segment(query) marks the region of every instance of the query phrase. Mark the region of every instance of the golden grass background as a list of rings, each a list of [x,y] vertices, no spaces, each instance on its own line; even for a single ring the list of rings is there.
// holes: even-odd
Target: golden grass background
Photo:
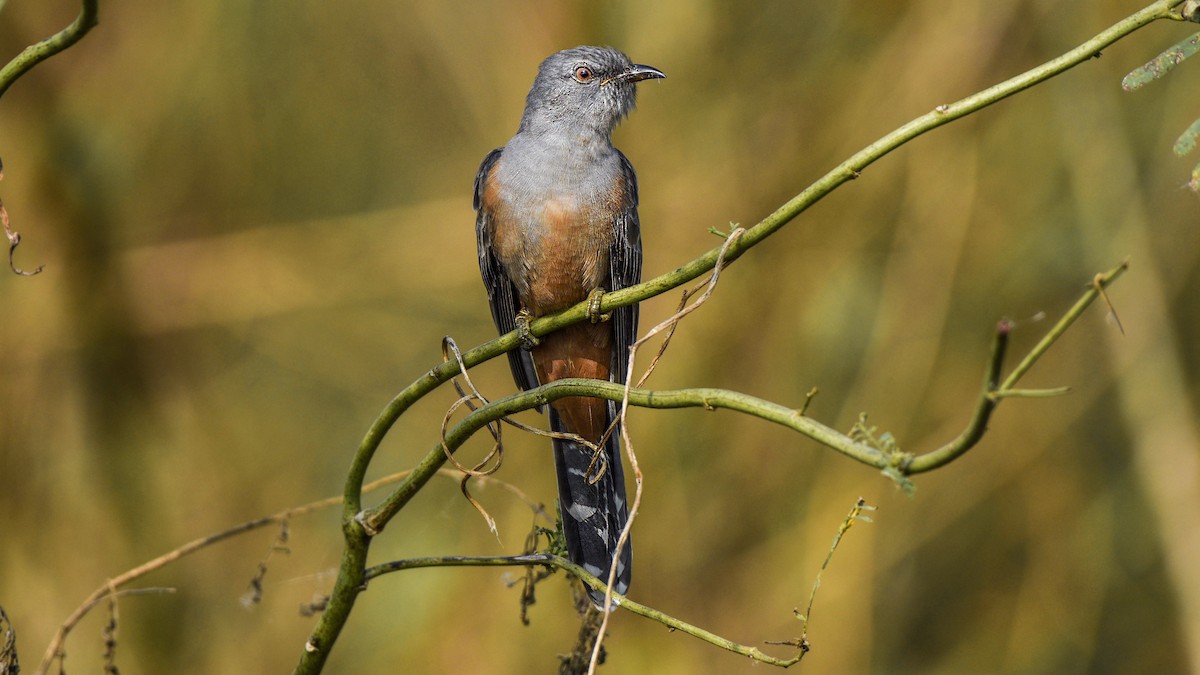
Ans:
[[[646,276],[665,272],[719,243],[706,229],[756,221],[854,151],[911,118],[1057,56],[1141,6],[1138,2],[608,2],[215,2],[186,5],[132,0],[102,3],[101,24],[76,47],[36,68],[0,101],[1,196],[24,239],[17,261],[44,274],[0,281],[0,601],[17,629],[23,666],[32,670],[58,623],[103,580],[194,537],[339,491],[351,454],[371,420],[393,394],[437,362],[443,334],[468,347],[494,336],[475,260],[470,188],[479,160],[513,133],[538,61],[553,51],[583,43],[613,44],[670,76],[641,86],[640,108],[615,137],[640,174]],[[635,534],[634,598],[743,643],[789,638],[837,525],[859,495],[880,509],[847,536],[823,582],[812,620],[807,673],[1137,673],[1200,670],[1200,554],[1198,437],[1200,198],[1182,187],[1197,159],[1172,156],[1172,141],[1200,112],[1200,62],[1131,95],[1120,91],[1120,77],[1189,33],[1187,25],[1156,23],[1067,74],[915,141],[867,170],[730,268],[712,300],[683,324],[651,386],[722,386],[799,406],[809,387],[821,389],[808,414],[846,431],[862,410],[912,452],[934,448],[965,425],[996,319],[1015,317],[1014,354],[1028,348],[1069,304],[1093,275],[1130,256],[1132,269],[1110,292],[1127,334],[1095,307],[1029,376],[1028,386],[1072,386],[1068,398],[1006,401],[981,446],[947,468],[920,478],[910,499],[885,478],[779,428],[724,412],[634,410],[631,428],[647,483]],[[335,511],[293,522],[289,556],[272,558],[263,605],[247,610],[238,602],[274,534],[264,531],[203,552],[143,580],[179,593],[122,600],[118,663],[124,673],[290,671],[313,623],[295,610],[330,588],[341,545]],[[327,672],[551,672],[576,628],[561,580],[543,584],[530,627],[519,625],[516,593],[495,568],[410,571],[379,580],[359,601]],[[516,553],[530,524],[529,510],[501,488],[477,492],[500,525],[499,543],[449,480],[437,479],[374,544],[373,561],[416,555]],[[604,673],[752,672],[750,663],[630,615],[615,617]],[[432,445],[452,392],[445,388],[415,407],[384,442],[371,477],[406,468]],[[0,12],[3,59],[70,22],[73,3],[12,0]],[[555,492],[547,442],[511,433],[501,477],[550,504]],[[99,670],[103,611],[82,622],[67,645],[69,672]],[[475,381],[494,398],[512,391],[506,364],[498,359],[476,370]],[[662,320],[678,301],[674,293],[643,304],[644,326]]]

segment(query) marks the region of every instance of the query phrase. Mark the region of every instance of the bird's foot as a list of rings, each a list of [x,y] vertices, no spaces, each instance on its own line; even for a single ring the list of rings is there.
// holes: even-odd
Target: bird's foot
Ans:
[[[593,324],[609,320],[611,313],[601,313],[601,303],[605,293],[604,289],[599,287],[592,290],[589,294],[587,300],[587,316]]]
[[[518,336],[524,349],[531,350],[540,344],[540,340],[531,333],[529,323],[535,317],[526,309],[522,309],[517,314],[515,319]]]

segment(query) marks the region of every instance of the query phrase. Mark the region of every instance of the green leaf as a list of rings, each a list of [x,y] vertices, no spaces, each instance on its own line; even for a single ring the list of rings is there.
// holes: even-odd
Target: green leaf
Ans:
[[[1176,141],[1173,147],[1174,151],[1177,156],[1182,156],[1192,151],[1196,146],[1198,137],[1200,137],[1200,119],[1197,119]]]
[[[1152,81],[1160,78],[1181,62],[1200,51],[1200,33],[1196,33],[1168,49],[1149,62],[1126,75],[1122,81],[1122,88],[1127,91],[1133,91]]]

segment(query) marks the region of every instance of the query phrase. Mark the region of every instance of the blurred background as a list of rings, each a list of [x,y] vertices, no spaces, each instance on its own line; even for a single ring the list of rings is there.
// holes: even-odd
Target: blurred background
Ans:
[[[480,159],[514,132],[538,62],[553,51],[583,43],[611,44],[670,76],[641,86],[639,109],[615,137],[640,174],[646,277],[667,271],[720,243],[707,229],[754,223],[855,151],[914,117],[1056,57],[1142,6],[1141,1],[883,2],[391,2],[175,3],[102,1],[100,26],[75,47],[36,68],[0,100],[1,196],[23,240],[17,264],[47,268],[33,279],[0,274],[0,602],[16,627],[23,666],[32,671],[58,624],[104,580],[194,538],[270,512],[339,494],[352,454],[370,422],[395,393],[440,360],[439,339],[450,334],[465,348],[494,337],[475,256],[471,186]],[[1175,158],[1170,145],[1200,112],[1200,61],[1132,95],[1119,89],[1120,77],[1194,31],[1194,26],[1159,22],[1063,76],[915,141],[867,170],[730,268],[713,299],[681,327],[650,385],[729,387],[795,406],[819,386],[808,414],[844,431],[865,411],[908,452],[928,451],[956,435],[968,419],[996,320],[1016,319],[1012,354],[1023,354],[1099,273],[1130,257],[1131,269],[1110,292],[1125,331],[1094,306],[1022,384],[1073,389],[1060,399],[1005,401],[980,446],[903,494],[885,477],[783,429],[722,411],[633,411],[631,427],[646,484],[635,536],[633,598],[745,644],[790,638],[837,527],[858,496],[878,507],[873,523],[851,529],[824,575],[811,621],[808,673],[1200,672],[1200,443],[1196,420],[1200,397],[1200,197],[1183,188],[1198,157]],[[265,529],[199,552],[134,584],[177,588],[177,594],[122,598],[117,663],[124,673],[290,671],[314,622],[296,609],[329,590],[340,552],[337,508],[292,521],[289,555],[272,557],[262,604],[248,609],[238,602],[277,532]],[[515,570],[410,570],[378,580],[362,595],[327,672],[553,672],[577,628],[562,578],[542,583],[529,628],[520,624]],[[373,562],[423,554],[517,554],[533,520],[528,506],[493,483],[475,492],[500,525],[497,540],[449,479],[435,479],[373,544]],[[626,613],[615,616],[604,673],[752,672],[748,661]],[[434,444],[453,391],[443,387],[410,411],[382,444],[371,478],[407,469]],[[4,60],[71,21],[75,3],[0,2],[0,55]],[[555,495],[548,442],[510,432],[501,478],[549,505]],[[82,621],[66,645],[68,671],[100,670],[104,607]],[[514,388],[502,358],[474,370],[475,383],[496,399]],[[643,304],[644,327],[670,314],[676,293]],[[464,450],[464,460],[483,456],[482,439]]]

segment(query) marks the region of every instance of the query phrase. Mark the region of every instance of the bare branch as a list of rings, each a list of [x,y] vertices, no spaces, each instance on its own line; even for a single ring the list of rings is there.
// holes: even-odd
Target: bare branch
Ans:
[[[858,521],[871,522],[864,512],[876,510],[860,497],[839,527],[825,559],[814,580],[805,614],[796,613],[803,623],[803,636],[794,640],[766,642],[770,644],[789,645],[797,649],[796,655],[786,659],[771,656],[754,647],[743,645],[644,605],[612,591],[611,584],[592,575],[581,567],[560,556],[548,554],[528,554],[517,556],[440,556],[415,558],[393,561],[373,566],[365,571],[365,583],[387,574],[404,570],[431,567],[480,566],[539,566],[563,570],[577,577],[592,588],[605,590],[612,606],[661,623],[671,629],[687,634],[724,649],[766,664],[786,668],[799,662],[810,649],[806,634],[809,620],[822,573],[828,569],[834,553],[847,531]],[[594,644],[601,644],[604,624],[600,623]],[[593,654],[591,666],[596,665]]]
[[[61,625],[44,653],[43,658],[34,672],[38,675],[44,675],[62,650],[66,639],[70,632],[88,612],[113,594],[120,595],[173,592],[170,588],[122,589],[121,587],[156,570],[160,569],[188,555],[236,536],[340,504],[342,497],[331,497],[288,509],[234,526],[225,530],[192,541],[108,580],[84,600]],[[501,480],[490,478],[525,502],[536,513],[544,515],[541,505],[534,502],[518,488]],[[398,482],[407,476],[409,472],[401,472],[378,479],[364,486],[364,491],[370,491]],[[447,470],[441,474],[456,481],[460,477],[457,473]],[[272,547],[278,543],[278,537]]]
[[[427,567],[484,566],[546,566],[564,570],[578,577],[587,585],[598,590],[607,588],[605,582],[563,557],[546,554],[516,556],[448,556],[415,558],[393,561],[371,567],[365,572],[367,581],[392,572]],[[619,594],[614,593],[612,597],[615,605],[632,613],[661,623],[669,628],[692,636],[721,648],[769,665],[788,667],[799,659],[795,657],[787,659],[773,657],[754,647],[743,645],[649,607]]]

